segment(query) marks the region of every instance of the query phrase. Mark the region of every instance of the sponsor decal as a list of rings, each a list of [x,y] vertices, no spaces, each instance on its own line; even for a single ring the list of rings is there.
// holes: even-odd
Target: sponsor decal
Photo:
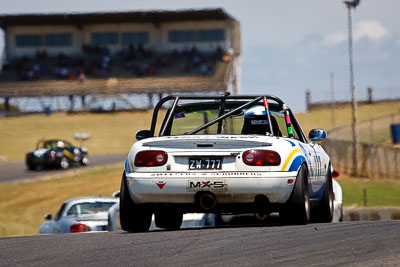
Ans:
[[[190,181],[189,179],[188,184],[186,189],[189,192],[207,191],[220,192],[227,191],[227,185],[224,180],[206,181],[207,180],[195,181]]]
[[[166,182],[162,181],[158,181],[156,184],[159,188],[161,191],[163,188],[166,184]]]
[[[183,118],[185,118],[185,113],[179,113],[174,115],[174,119]]]
[[[246,176],[244,177],[257,176],[262,176],[264,172],[215,172],[211,173],[207,172],[185,172],[179,173],[173,172],[171,173],[151,173],[150,176],[153,177],[174,177],[172,176],[181,177],[188,177],[211,176],[211,177],[218,176],[230,176],[228,177],[234,176],[239,177]]]
[[[72,153],[65,149],[64,151],[63,151],[65,156],[68,158],[73,160],[74,158],[74,157],[73,153]]]
[[[267,120],[252,120],[250,121],[251,125],[266,125],[268,124]]]

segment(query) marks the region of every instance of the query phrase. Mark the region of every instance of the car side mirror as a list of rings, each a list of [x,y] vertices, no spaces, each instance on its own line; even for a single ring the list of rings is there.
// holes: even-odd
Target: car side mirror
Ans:
[[[136,139],[139,140],[145,139],[150,137],[150,130],[141,130],[137,132],[136,135]]]
[[[315,142],[317,142],[322,141],[326,139],[327,135],[326,131],[321,129],[314,129],[309,132],[309,137],[310,141]]]
[[[44,219],[48,221],[52,220],[52,215],[50,214],[45,214]]]

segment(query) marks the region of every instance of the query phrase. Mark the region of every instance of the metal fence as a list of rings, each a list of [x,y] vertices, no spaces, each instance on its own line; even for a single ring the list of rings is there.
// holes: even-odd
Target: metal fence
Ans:
[[[393,178],[400,179],[400,148],[391,147],[365,143],[359,143],[359,153],[358,158],[359,158],[357,170],[358,174],[363,177],[378,178]],[[324,142],[323,146],[327,153],[330,155],[332,164],[336,170],[346,173],[352,173],[353,169],[352,164],[352,141],[328,139]]]
[[[391,139],[391,125],[400,123],[400,112],[394,112],[396,113],[387,114],[358,122],[357,125],[359,136],[359,142],[378,144],[382,144],[386,142]],[[349,124],[347,125],[339,126],[329,130],[328,135],[331,139],[344,140],[351,141],[352,136],[351,133],[351,125]]]
[[[307,111],[317,107],[323,107],[329,105],[333,102],[337,105],[344,104],[350,104],[351,94],[350,90],[346,89],[336,90],[333,97],[332,91],[321,89],[317,90],[317,89],[312,90],[306,89],[305,96]],[[400,89],[396,86],[397,87],[383,88],[372,88],[370,87],[363,89],[360,88],[356,89],[357,101],[360,103],[370,103],[386,101],[393,101],[400,100]]]

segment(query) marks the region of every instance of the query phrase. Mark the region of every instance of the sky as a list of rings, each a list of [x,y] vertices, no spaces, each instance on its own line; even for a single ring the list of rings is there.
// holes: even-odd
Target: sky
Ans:
[[[242,47],[241,60],[241,83],[240,94],[272,94],[281,98],[296,112],[305,112],[305,91],[310,88],[313,101],[331,100],[331,72],[334,78],[335,99],[350,100],[347,9],[341,0],[273,0],[224,0],[171,0],[167,1],[157,0],[136,1],[132,0],[95,1],[87,0],[52,1],[48,0],[0,0],[0,14],[80,12],[150,10],[165,10],[209,8],[222,8],[240,22]],[[354,73],[357,99],[365,99],[367,87],[373,87],[375,97],[384,98],[389,97],[400,98],[400,21],[398,13],[400,9],[400,0],[362,0],[357,9],[352,11],[354,63]]]

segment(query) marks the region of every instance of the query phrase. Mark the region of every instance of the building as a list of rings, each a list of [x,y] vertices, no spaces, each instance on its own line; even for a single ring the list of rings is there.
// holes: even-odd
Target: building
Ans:
[[[5,34],[5,63],[0,78],[0,97],[7,99],[18,97],[89,95],[140,94],[212,91],[225,91],[232,89],[236,94],[239,90],[240,48],[240,23],[222,9],[203,9],[201,10],[153,11],[108,12],[102,13],[44,14],[0,15],[0,25]],[[85,74],[85,80],[79,79],[81,71]]]

